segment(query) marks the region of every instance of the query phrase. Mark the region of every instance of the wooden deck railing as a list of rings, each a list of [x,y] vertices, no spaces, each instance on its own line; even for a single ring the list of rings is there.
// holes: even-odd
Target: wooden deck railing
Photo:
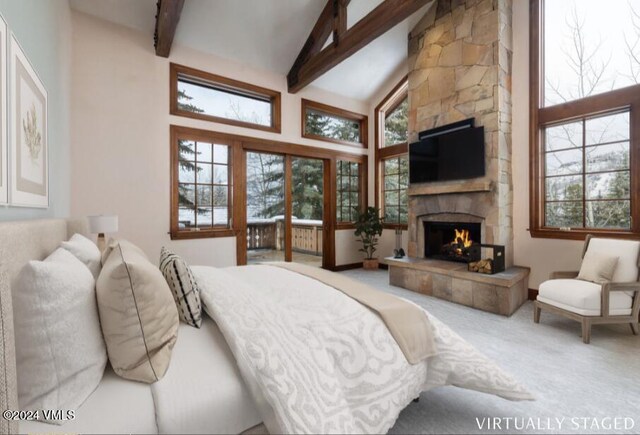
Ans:
[[[247,250],[266,249],[284,250],[284,220],[279,220],[275,222],[249,222],[247,225]],[[295,220],[292,225],[292,248],[294,252],[304,253],[321,256],[322,254],[322,239],[323,229],[321,225],[306,223],[295,223]]]

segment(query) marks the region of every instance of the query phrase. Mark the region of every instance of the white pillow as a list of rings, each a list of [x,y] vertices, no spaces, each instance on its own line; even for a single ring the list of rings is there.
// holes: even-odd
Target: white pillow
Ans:
[[[618,257],[588,249],[583,259],[578,279],[593,282],[599,284],[610,282],[615,272],[618,261]]]
[[[21,269],[12,293],[13,299],[19,403],[21,410],[51,409],[76,410],[96,388],[101,380],[107,361],[106,347],[100,329],[95,290],[95,282],[87,267],[68,251],[59,248],[43,261],[31,261]],[[65,421],[50,421],[59,425]]]
[[[97,246],[90,240],[80,234],[75,233],[68,241],[61,243],[61,247],[67,250],[88,267],[96,281],[98,277],[101,269],[101,254]]]

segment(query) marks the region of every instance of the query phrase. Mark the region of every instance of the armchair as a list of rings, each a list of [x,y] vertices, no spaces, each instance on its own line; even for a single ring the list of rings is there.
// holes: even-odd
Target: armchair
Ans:
[[[542,309],[580,322],[582,326],[582,338],[584,343],[589,344],[591,336],[591,326],[595,324],[615,324],[628,323],[634,336],[639,334],[640,293],[640,282],[638,282],[638,271],[640,267],[640,241],[597,238],[587,235],[582,255],[583,259],[588,249],[594,249],[599,252],[618,256],[618,262],[614,271],[612,281],[601,284],[576,279],[579,271],[552,272],[549,280],[542,283],[539,288],[539,293],[534,303],[534,322],[539,323]]]

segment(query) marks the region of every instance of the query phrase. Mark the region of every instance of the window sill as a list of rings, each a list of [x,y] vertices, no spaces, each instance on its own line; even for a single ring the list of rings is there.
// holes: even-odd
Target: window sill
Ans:
[[[393,230],[400,229],[404,231],[406,231],[408,230],[408,226],[407,224],[393,223],[384,223],[383,226],[384,229],[391,229]]]
[[[640,239],[640,233],[631,231],[619,230],[578,229],[573,229],[568,231],[550,228],[539,228],[535,229],[530,229],[529,231],[532,238],[542,238],[568,240],[584,240],[588,234],[598,237],[626,239]]]
[[[230,237],[235,237],[237,234],[234,229],[223,229],[210,230],[192,231],[174,231],[170,232],[171,240],[185,240],[205,238]]]

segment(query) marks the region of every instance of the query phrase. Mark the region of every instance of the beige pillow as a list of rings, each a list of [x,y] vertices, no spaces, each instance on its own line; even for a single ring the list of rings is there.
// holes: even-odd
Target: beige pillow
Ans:
[[[592,282],[600,284],[610,282],[616,269],[619,257],[593,251],[594,250],[587,250],[582,262],[581,268],[578,277],[578,279]]]
[[[119,241],[113,245],[113,249],[106,259],[97,282],[97,298],[103,334],[107,345],[109,360],[115,372],[123,378],[149,383],[155,382],[163,377],[169,365],[173,347],[176,341],[178,326],[178,315],[171,291],[159,269],[149,261],[145,254],[134,245],[126,241]]]

